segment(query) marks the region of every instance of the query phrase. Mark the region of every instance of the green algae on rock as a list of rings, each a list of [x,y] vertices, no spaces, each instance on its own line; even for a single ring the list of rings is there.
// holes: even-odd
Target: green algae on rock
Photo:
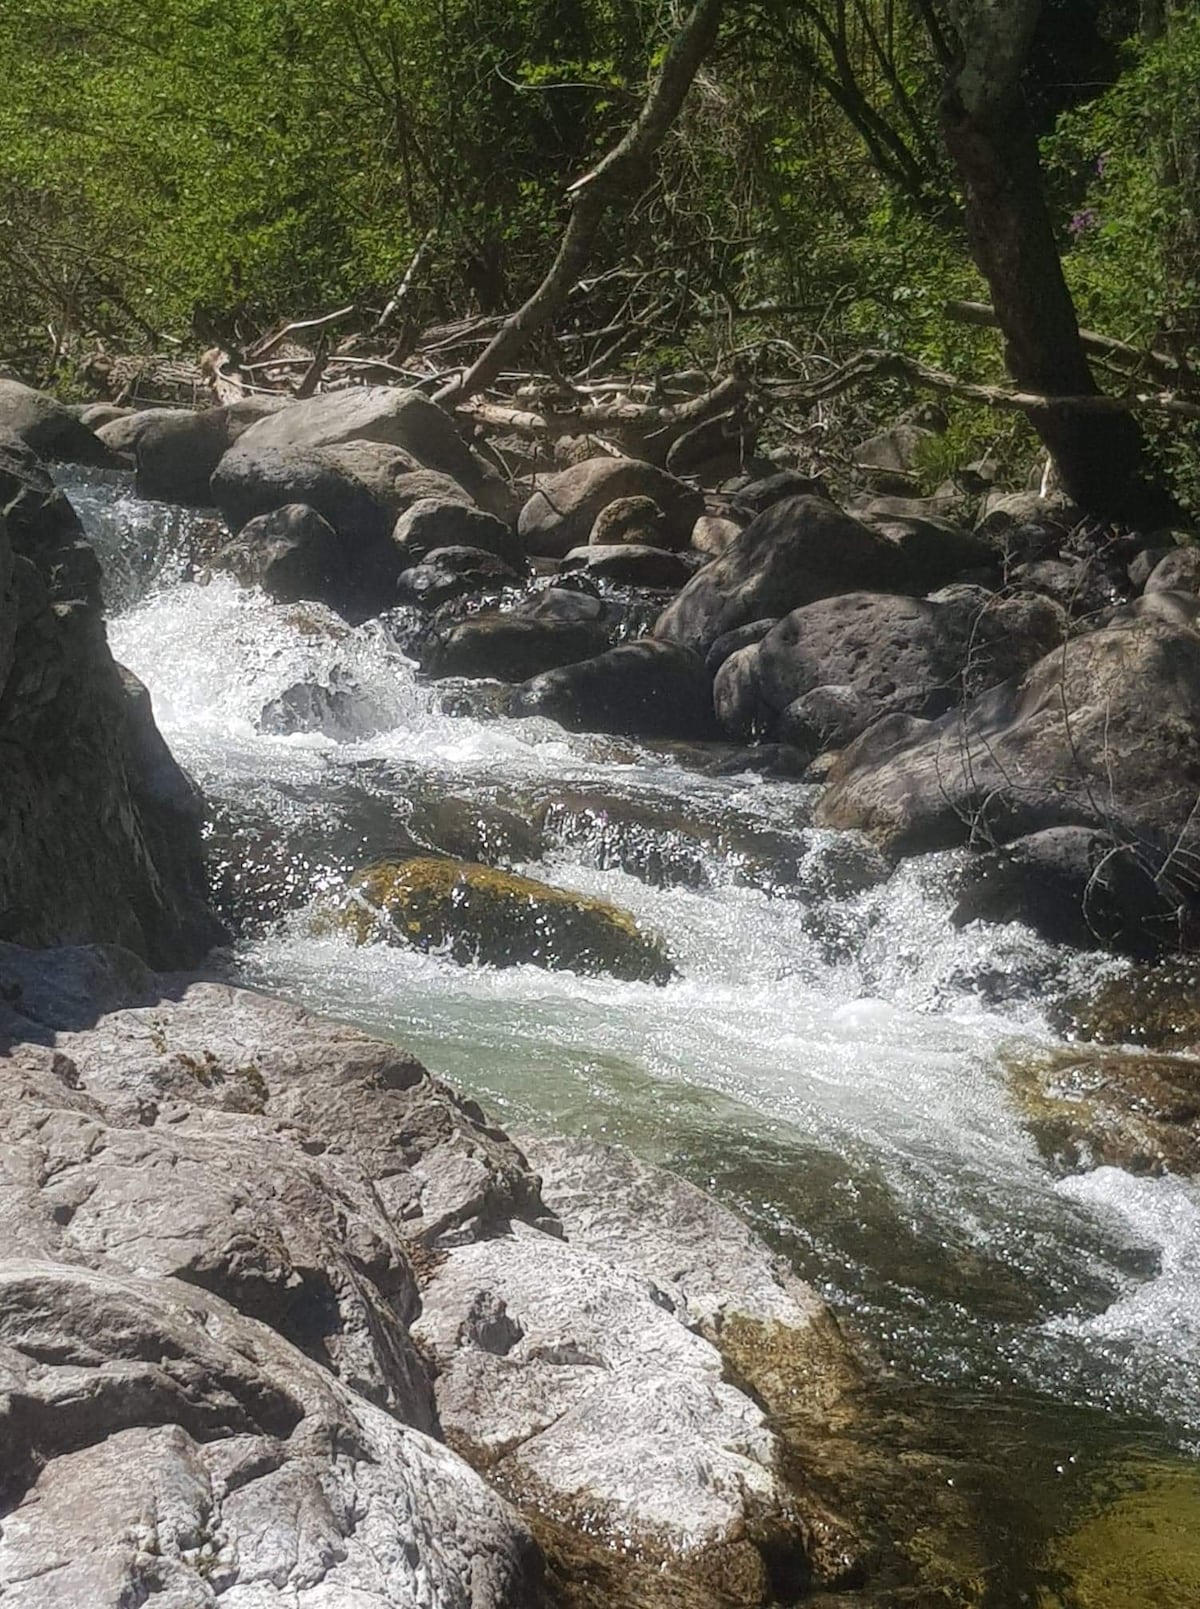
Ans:
[[[369,866],[356,874],[334,922],[361,944],[376,939],[444,952],[461,964],[476,962],[496,966],[535,965],[590,974],[608,974],[626,981],[666,983],[675,972],[661,940],[642,931],[629,913],[603,900],[475,863],[431,857],[421,857]]]
[[[1195,1543],[1200,1530],[1200,1464],[1132,1457],[1108,1471],[1093,1507],[1079,1518],[1073,1529],[1056,1539],[1047,1550],[1045,1582],[1038,1600],[1038,1609],[1192,1609],[1200,1600],[1200,1550]]]
[[[1182,956],[1153,966],[1138,967],[1105,981],[1087,995],[1068,998],[1056,1010],[1056,1025],[1076,1038],[1116,1044],[1134,1044],[1154,1050],[1185,1051],[1200,1047],[1200,959]]]
[[[1014,1091],[1040,1148],[1053,1160],[1070,1169],[1108,1164],[1139,1174],[1169,1172],[1190,1175],[1200,1173],[1200,1060],[1141,1052],[1107,1051],[1092,1047],[1065,1047],[1010,1059]]]

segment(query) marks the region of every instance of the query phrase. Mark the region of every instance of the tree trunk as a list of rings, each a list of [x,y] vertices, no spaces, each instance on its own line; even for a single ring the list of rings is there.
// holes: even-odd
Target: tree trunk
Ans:
[[[990,288],[993,306],[1005,340],[1007,367],[1020,389],[1056,396],[1090,396],[1099,393],[1085,353],[1044,196],[1036,137],[1024,100],[1020,78],[1039,12],[1039,0],[959,0],[956,19],[961,45],[941,106],[942,133],[962,184],[972,252]],[[1030,414],[1032,424],[1053,457],[1067,492],[1080,506],[1097,515],[1143,524],[1168,521],[1175,509],[1147,464],[1141,432],[1133,416],[1049,407]]]

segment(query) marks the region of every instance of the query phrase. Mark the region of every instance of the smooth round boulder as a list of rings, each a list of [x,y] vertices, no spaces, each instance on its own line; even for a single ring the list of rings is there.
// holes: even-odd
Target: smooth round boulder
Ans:
[[[602,618],[572,618],[522,611],[484,610],[451,627],[427,648],[422,667],[428,675],[438,679],[454,677],[485,678],[506,682],[523,682],[545,671],[594,656],[609,646],[609,627]]]
[[[661,739],[702,740],[719,736],[714,718],[711,680],[699,656],[677,645],[645,639],[622,644],[592,658],[543,673],[524,683],[513,695],[512,714],[545,716],[572,730]]]
[[[799,495],[774,504],[753,519],[720,556],[702,568],[663,613],[654,627],[654,636],[706,653],[718,637],[740,626],[768,616],[782,616],[807,603],[850,590],[901,591],[902,568],[895,546],[880,534],[822,498]]]
[[[779,622],[775,617],[768,617],[737,628],[716,639],[705,656],[705,663],[710,675],[716,676],[722,665],[735,653],[744,648],[757,646]]]
[[[689,580],[691,572],[678,554],[660,548],[629,543],[602,546],[594,543],[571,551],[564,560],[562,567],[564,574],[577,571],[621,585],[659,590],[677,590]]]
[[[15,379],[0,377],[0,433],[14,436],[24,443],[44,461],[63,461],[99,467],[120,467],[120,461],[106,447],[93,430],[81,421],[70,409],[53,397],[26,385]]]
[[[1146,580],[1143,589],[1146,594],[1169,591],[1181,592],[1195,596],[1200,595],[1200,547],[1190,545],[1177,547],[1161,558]]]
[[[605,901],[483,865],[440,858],[418,858],[368,867],[353,878],[347,898],[333,920],[359,944],[380,940],[447,955],[458,963],[507,967],[522,965],[613,976],[627,981],[666,984],[675,972],[661,940],[643,932],[630,914]]]
[[[415,501],[401,513],[393,529],[392,540],[410,563],[419,562],[436,549],[467,548],[490,553],[516,571],[524,568],[523,546],[511,526],[483,510],[456,500],[427,497]]]
[[[520,513],[518,528],[528,553],[561,559],[574,548],[588,544],[596,518],[610,503],[632,497],[646,497],[660,509],[664,517],[658,544],[675,551],[687,547],[696,518],[704,511],[701,493],[654,465],[635,459],[591,458],[550,476],[538,478],[537,488]]]
[[[591,546],[609,546],[627,544],[663,548],[669,545],[665,538],[667,522],[664,512],[652,498],[645,496],[632,496],[616,499],[600,510],[593,523],[589,540]]]

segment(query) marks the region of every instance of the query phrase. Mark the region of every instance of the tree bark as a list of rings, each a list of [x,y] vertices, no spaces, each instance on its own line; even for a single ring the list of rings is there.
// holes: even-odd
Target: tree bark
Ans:
[[[436,400],[450,407],[485,389],[532,335],[554,318],[588,264],[598,230],[609,207],[639,189],[653,158],[679,112],[699,68],[716,41],[724,0],[697,0],[670,47],[638,117],[622,139],[591,172],[571,186],[572,210],[552,266],[532,296],[506,320],[496,336],[470,369],[439,392]]]
[[[972,253],[989,286],[1010,373],[1020,389],[1060,397],[1097,395],[1045,201],[1035,132],[1024,101],[1020,79],[1041,0],[961,0],[955,11],[962,48],[949,74],[940,112],[943,135],[962,184]],[[1084,412],[1065,406],[1037,411],[1030,419],[1058,467],[1065,490],[1080,506],[1099,516],[1141,523],[1166,521],[1174,506],[1150,470],[1139,425],[1128,413]]]

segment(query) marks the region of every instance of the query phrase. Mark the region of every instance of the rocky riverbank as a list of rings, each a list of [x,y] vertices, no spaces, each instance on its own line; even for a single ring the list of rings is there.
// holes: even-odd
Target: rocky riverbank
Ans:
[[[807,1286],[734,1216],[684,1181],[595,1142],[511,1138],[398,1048],[194,970],[221,930],[205,905],[200,797],[158,736],[145,692],[115,665],[104,638],[96,560],[29,446],[98,463],[132,460],[144,492],[220,507],[185,562],[260,586],[333,640],[371,621],[463,705],[645,743],[707,774],[758,769],[797,787],[795,821],[786,833],[724,814],[684,819],[687,841],[722,844],[743,886],[805,905],[830,887],[871,888],[900,856],[969,843],[958,920],[1024,921],[1060,941],[1152,958],[1190,939],[1195,608],[1184,545],[1086,529],[1057,501],[992,498],[976,528],[878,498],[848,513],[793,470],[707,488],[630,460],[588,457],[524,490],[422,396],[373,388],[295,404],[118,417],[82,449],[74,415],[5,382],[7,535],[0,730],[16,760],[0,823],[0,1025],[7,1039],[0,1317],[7,1419],[0,1582],[18,1605],[122,1602],[133,1592],[185,1603],[647,1606],[962,1602],[1039,1590],[1037,1570],[997,1552],[967,1452],[948,1448],[933,1416],[881,1408],[881,1369]],[[335,887],[318,916],[366,944],[662,983],[672,976],[671,935],[647,931],[627,911],[512,871],[591,819],[590,799],[516,785],[484,813],[451,797],[414,797],[387,853]],[[1147,1052],[1135,1069],[1098,1050],[1013,1066],[1037,1138],[1067,1168],[1098,1159],[1151,1172],[1195,1167],[1191,1064]],[[685,886],[703,871],[671,838],[681,814],[617,799],[604,813],[607,852],[639,878]],[[303,735],[354,722],[353,679],[291,686],[261,713],[264,730]],[[260,910],[297,906],[291,847],[280,834]],[[1070,1003],[1078,1024],[1126,1009],[1103,996]]]

